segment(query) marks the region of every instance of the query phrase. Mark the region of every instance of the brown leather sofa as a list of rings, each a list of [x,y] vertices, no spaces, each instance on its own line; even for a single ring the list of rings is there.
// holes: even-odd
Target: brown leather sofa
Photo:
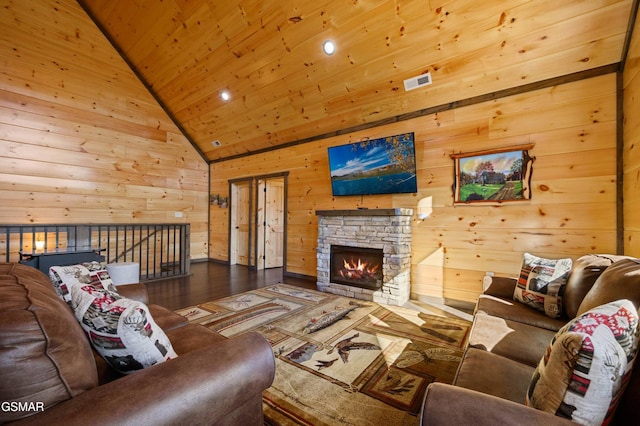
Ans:
[[[59,298],[48,277],[35,268],[15,263],[0,263],[0,423],[85,425],[89,424],[146,425],[180,424],[263,425],[262,392],[271,385],[275,372],[274,355],[267,341],[260,334],[249,333],[228,339],[200,325],[190,324],[182,317],[160,306],[149,305],[154,321],[166,332],[178,357],[122,377],[93,351],[88,340],[69,307]],[[146,302],[146,288],[142,283],[117,287],[120,295]]]
[[[640,260],[623,256],[603,255],[586,255],[575,261],[568,280],[563,299],[563,317],[555,320],[528,306],[513,300],[516,278],[495,278],[476,304],[473,325],[463,359],[452,385],[437,383],[429,385],[424,398],[420,423],[427,425],[473,424],[477,426],[502,424],[527,425],[577,424],[570,421],[524,405],[526,394],[534,372],[551,340],[559,329],[571,319],[597,306],[621,299],[630,299],[637,309],[640,305]],[[637,424],[638,415],[634,408],[640,407],[640,367],[636,366],[615,414],[614,424]],[[601,274],[611,268],[605,276]]]

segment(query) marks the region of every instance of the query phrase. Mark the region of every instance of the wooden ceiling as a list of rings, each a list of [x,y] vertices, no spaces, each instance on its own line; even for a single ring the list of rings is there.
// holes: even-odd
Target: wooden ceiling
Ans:
[[[455,102],[591,70],[612,70],[622,59],[631,16],[635,10],[634,0],[313,0],[109,0],[79,0],[81,4],[177,124],[208,161],[213,162],[303,142],[436,110]],[[403,80],[430,71],[434,84],[406,92]],[[336,53],[328,57],[321,50],[322,41],[333,39],[337,45]],[[230,90],[232,99],[225,103],[219,96],[222,90]]]

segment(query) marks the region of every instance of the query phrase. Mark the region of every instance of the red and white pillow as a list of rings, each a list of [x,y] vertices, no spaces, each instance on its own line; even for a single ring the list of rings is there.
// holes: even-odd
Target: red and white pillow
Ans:
[[[572,260],[569,258],[554,260],[541,258],[525,252],[521,269],[514,292],[513,299],[544,312],[548,316],[552,318],[557,318],[561,316],[562,312],[562,297],[572,266]]]
[[[633,303],[628,300],[620,300],[594,308],[571,321],[557,332],[534,373],[527,393],[526,404],[585,425],[599,425],[608,423],[613,417],[618,402],[630,377],[638,348],[638,314]]]
[[[97,262],[66,266],[57,266],[50,268],[50,278],[60,297],[71,306],[77,319],[89,338],[96,351],[115,369],[124,375],[170,359],[178,357],[164,331],[154,321],[147,306],[141,302],[124,298],[118,294],[106,270]]]

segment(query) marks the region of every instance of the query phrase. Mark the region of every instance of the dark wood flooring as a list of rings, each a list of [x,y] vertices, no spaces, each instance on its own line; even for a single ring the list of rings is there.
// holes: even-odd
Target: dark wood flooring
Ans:
[[[315,279],[306,279],[294,277],[285,277],[282,268],[277,268],[258,271],[239,265],[230,266],[225,264],[209,261],[191,263],[190,276],[150,281],[146,282],[149,296],[149,303],[161,305],[171,310],[175,310],[259,288],[279,283],[283,283],[309,289],[317,289]],[[471,320],[473,309],[466,309],[412,300],[403,305],[408,308],[432,314],[455,317]]]
[[[250,269],[246,266],[236,265],[231,266],[210,261],[195,262],[190,265],[190,276],[146,282],[149,296],[149,303],[161,305],[169,309],[174,310],[221,298],[278,283],[285,283],[311,289],[317,289],[315,280],[304,279],[293,277],[284,277],[282,268],[276,268],[259,271]]]

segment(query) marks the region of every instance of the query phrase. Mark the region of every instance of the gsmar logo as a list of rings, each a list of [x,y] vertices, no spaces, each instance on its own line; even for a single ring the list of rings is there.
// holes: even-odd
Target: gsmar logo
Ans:
[[[0,410],[3,412],[33,412],[44,411],[44,402],[31,402],[9,401],[3,401],[0,405]]]

